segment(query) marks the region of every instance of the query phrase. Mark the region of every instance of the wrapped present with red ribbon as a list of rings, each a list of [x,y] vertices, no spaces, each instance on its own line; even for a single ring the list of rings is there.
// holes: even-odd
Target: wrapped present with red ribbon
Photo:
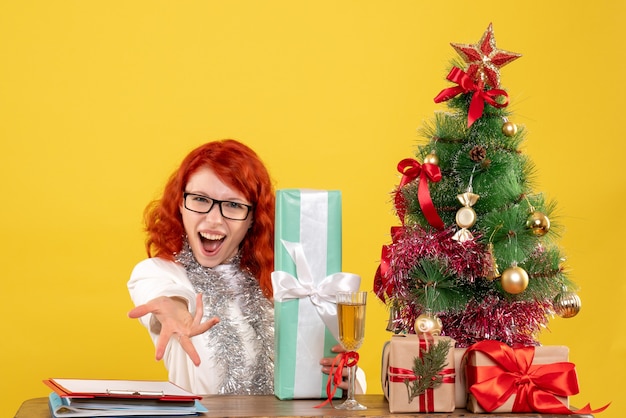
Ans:
[[[456,408],[460,409],[464,409],[467,405],[467,392],[465,379],[464,366],[465,354],[468,348],[454,348],[455,369],[457,372],[455,378],[455,402]]]
[[[391,413],[413,412],[452,412],[455,408],[455,384],[454,347],[455,341],[448,337],[410,334],[411,335],[393,335],[383,348],[382,375],[383,391],[389,403],[389,409]],[[437,358],[441,359],[438,364]]]
[[[520,413],[533,412],[557,414],[589,414],[603,411],[607,406],[594,410],[588,405],[581,409],[571,411],[568,397],[579,393],[578,381],[574,363],[568,362],[569,349],[565,346],[535,346],[513,348],[499,341],[485,340],[470,346],[465,353],[465,376],[468,393],[467,409],[474,413],[487,412],[511,412]]]

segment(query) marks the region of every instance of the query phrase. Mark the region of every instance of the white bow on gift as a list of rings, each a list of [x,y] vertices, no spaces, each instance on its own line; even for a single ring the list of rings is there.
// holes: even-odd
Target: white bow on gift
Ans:
[[[339,340],[337,317],[336,294],[340,292],[355,292],[359,290],[361,277],[355,274],[342,272],[335,273],[325,277],[316,287],[302,244],[280,240],[294,262],[298,278],[284,271],[275,271],[271,274],[275,300],[280,302],[291,299],[299,299],[309,297],[321,319],[334,337]]]

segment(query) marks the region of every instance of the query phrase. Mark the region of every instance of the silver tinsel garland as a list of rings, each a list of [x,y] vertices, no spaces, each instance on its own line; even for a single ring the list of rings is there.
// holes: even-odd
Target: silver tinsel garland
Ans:
[[[273,304],[264,296],[256,279],[240,268],[240,258],[238,254],[221,265],[211,268],[204,267],[197,263],[189,246],[186,242],[183,249],[176,257],[176,261],[183,265],[196,292],[203,293],[204,320],[217,316],[221,321],[204,334],[206,346],[212,347],[215,353],[215,363],[224,367],[218,394],[233,394],[250,395],[273,394],[273,346],[274,340],[273,317]],[[251,338],[243,335],[239,323],[249,324],[255,334],[251,340],[257,358],[247,359],[244,338]],[[230,306],[234,303],[238,305],[244,317],[232,317]]]

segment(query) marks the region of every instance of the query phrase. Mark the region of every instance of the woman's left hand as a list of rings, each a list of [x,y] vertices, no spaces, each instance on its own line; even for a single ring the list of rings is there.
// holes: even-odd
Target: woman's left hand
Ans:
[[[331,366],[335,360],[336,356],[334,357],[328,357],[320,359],[320,365],[322,365],[322,373],[329,374],[331,370]],[[344,367],[342,374],[343,378],[341,383],[337,386],[340,388],[346,390],[348,389],[348,384],[347,380],[348,374],[349,369]],[[331,348],[331,352],[339,354],[345,352],[345,350],[339,343]]]
[[[194,316],[189,312],[186,301],[181,298],[161,296],[151,300],[144,304],[137,306],[128,313],[129,318],[139,318],[145,315],[150,314],[154,315],[160,326],[159,335],[156,344],[156,359],[157,361],[162,359],[171,338],[176,337],[183,350],[187,353],[189,357],[197,367],[200,363],[200,357],[190,337],[202,334],[219,322],[219,318],[215,317],[202,322],[203,316],[203,307],[202,294],[198,293],[196,296],[196,311]]]

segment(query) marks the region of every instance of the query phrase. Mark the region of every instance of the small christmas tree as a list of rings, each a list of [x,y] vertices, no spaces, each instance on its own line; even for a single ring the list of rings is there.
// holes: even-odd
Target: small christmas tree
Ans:
[[[500,89],[500,68],[521,56],[497,48],[491,23],[477,44],[451,44],[463,60],[454,64],[446,79],[455,84],[441,91],[435,98],[435,103],[446,102],[449,111],[435,113],[433,121],[422,127],[421,134],[429,141],[418,146],[415,159],[404,159],[397,165],[402,177],[394,192],[394,207],[402,225],[392,228],[390,244],[384,245],[381,263],[375,277],[374,290],[390,309],[390,331],[411,333],[427,332],[451,336],[461,348],[489,338],[509,344],[538,345],[537,335],[555,313],[563,317],[575,316],[581,307],[574,283],[568,279],[560,250],[556,244],[556,226],[550,220],[555,210],[555,204],[532,190],[533,164],[519,149],[526,132],[509,120],[507,91]]]

